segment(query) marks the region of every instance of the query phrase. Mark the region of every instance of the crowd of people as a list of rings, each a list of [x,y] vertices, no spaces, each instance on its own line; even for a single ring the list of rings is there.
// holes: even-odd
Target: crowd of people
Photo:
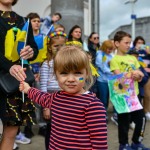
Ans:
[[[118,113],[115,107],[113,109],[113,115],[111,119],[118,127],[118,134],[119,150],[150,150],[142,144],[146,123],[150,118],[150,94],[149,90],[150,84],[150,48],[146,43],[142,36],[137,36],[132,43],[130,34],[123,31],[117,31],[113,39],[104,41],[100,45],[100,35],[93,31],[89,36],[87,42],[82,38],[82,28],[78,25],[74,25],[69,31],[68,36],[65,32],[65,27],[58,22],[62,17],[61,13],[56,13],[43,19],[35,12],[29,13],[25,18],[12,11],[12,6],[16,4],[18,0],[0,0],[0,52],[0,71],[8,72],[21,83],[20,84],[17,91],[13,93],[5,93],[0,86],[0,119],[2,120],[4,129],[0,143],[0,150],[14,150],[18,148],[17,143],[25,144],[29,144],[34,134],[32,130],[32,125],[39,124],[39,134],[45,137],[45,150],[58,149],[66,149],[105,150],[109,149],[107,139],[108,109],[110,99],[110,95],[108,82],[110,77],[124,73],[130,74],[129,78],[133,79],[135,92],[143,108],[135,110],[131,112],[122,113]],[[17,41],[19,34],[28,19],[30,20],[27,37],[25,42],[26,44],[18,50],[15,46],[15,42]],[[26,76],[25,69],[22,68],[22,59],[25,60],[26,65],[30,66],[34,75],[35,81],[31,84],[25,82]],[[130,125],[134,130],[131,145],[128,139],[128,134]],[[7,55],[13,53],[17,54],[17,60]],[[20,126],[24,126],[24,134],[20,130]]]

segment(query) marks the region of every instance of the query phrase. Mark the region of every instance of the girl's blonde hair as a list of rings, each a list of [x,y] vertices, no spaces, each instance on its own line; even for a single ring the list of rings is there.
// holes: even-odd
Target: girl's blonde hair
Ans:
[[[84,88],[87,90],[93,85],[93,78],[91,72],[89,61],[87,54],[79,47],[75,46],[62,46],[57,53],[55,58],[54,59],[54,72],[56,75],[56,71],[63,72],[78,71],[85,68],[87,73],[87,76]]]
[[[56,41],[57,41],[63,38],[64,40],[64,44],[65,44],[67,37],[67,35],[63,32],[55,32],[51,33],[47,39],[47,58],[46,59],[48,62],[52,60],[55,56],[55,55],[52,51],[51,45],[52,46],[55,42]]]
[[[114,46],[111,40],[105,40],[102,44],[100,48],[100,50],[104,51],[105,53],[107,49],[113,49],[114,47]]]

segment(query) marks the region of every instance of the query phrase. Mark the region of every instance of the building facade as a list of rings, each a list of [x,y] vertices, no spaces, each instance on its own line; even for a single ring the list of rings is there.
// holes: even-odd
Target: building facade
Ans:
[[[99,16],[100,10],[100,0],[43,0],[45,1],[37,0],[19,0],[18,3],[12,8],[19,14],[23,16],[25,16],[29,13],[31,12],[35,12],[39,14],[41,18],[43,18],[54,13],[55,12],[60,12],[62,15],[62,20],[59,22],[64,25],[66,29],[67,34],[71,27],[77,24],[78,25],[82,28],[83,32],[83,37],[88,37],[91,32],[94,31],[99,33],[99,28],[100,14]]]
[[[145,39],[146,43],[148,43],[150,46],[150,16],[148,17],[137,18],[135,22],[136,26],[135,24],[135,37],[137,36],[141,36]],[[116,32],[122,30],[128,33],[131,33],[131,24],[127,25],[124,25],[119,27],[111,33],[110,34],[108,37],[110,38],[108,39],[113,39],[114,36]]]

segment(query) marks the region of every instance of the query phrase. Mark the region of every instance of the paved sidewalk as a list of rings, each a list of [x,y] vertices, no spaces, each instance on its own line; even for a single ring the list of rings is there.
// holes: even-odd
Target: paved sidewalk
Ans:
[[[19,146],[19,150],[45,150],[44,143],[44,137],[40,136],[36,133],[38,133],[38,126],[34,126],[33,129],[33,130],[35,134],[35,135],[32,139],[32,143],[28,145],[24,145],[20,144]],[[108,132],[108,142],[109,150],[118,150],[118,142],[117,127],[110,119],[110,115],[111,115],[109,112]],[[146,127],[145,135],[143,143],[148,147],[150,148],[150,121],[148,121]],[[130,140],[131,142],[131,137],[133,132],[130,128],[129,134]]]

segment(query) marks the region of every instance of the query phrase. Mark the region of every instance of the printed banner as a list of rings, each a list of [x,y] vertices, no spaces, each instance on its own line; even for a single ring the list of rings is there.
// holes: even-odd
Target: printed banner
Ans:
[[[127,74],[118,74],[120,75],[115,75],[110,77],[108,81],[109,90],[110,98],[111,101],[117,112],[118,113],[126,113],[138,110],[143,108],[141,104],[138,99],[137,94],[136,96],[134,85],[134,81],[132,79],[127,77]]]

